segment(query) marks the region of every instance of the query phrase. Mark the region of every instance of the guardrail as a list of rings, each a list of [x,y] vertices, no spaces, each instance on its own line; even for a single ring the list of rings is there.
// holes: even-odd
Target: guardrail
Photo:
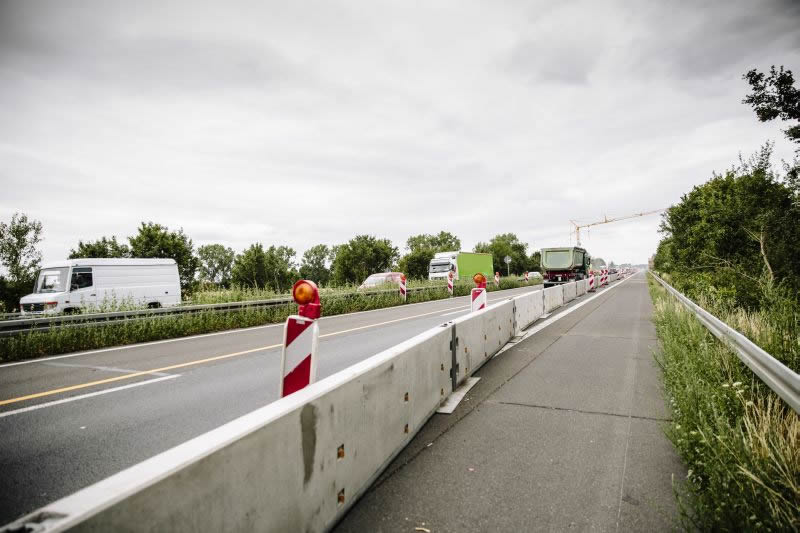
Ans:
[[[734,351],[742,362],[750,368],[765,384],[797,412],[800,413],[800,376],[772,356],[739,332],[729,326],[681,293],[653,272],[651,272],[655,280],[659,282],[665,289],[687,307],[704,326],[718,339],[724,343]]]
[[[42,508],[2,528],[0,532],[81,530],[88,531],[321,531],[330,530],[431,417],[450,393],[494,356],[508,342],[545,313],[548,294],[562,305],[564,292],[586,294],[588,280],[580,281],[510,298],[431,329],[296,392]]]
[[[48,316],[41,316],[0,320],[0,337],[17,335],[36,330],[65,327],[83,327],[103,325],[113,321],[142,319],[203,312],[234,312],[246,309],[273,307],[284,305],[292,306],[296,305],[290,296],[284,298],[211,304],[185,305],[154,309],[138,309],[122,311]],[[360,296],[373,296],[399,292],[395,290],[388,290],[350,292],[329,295],[322,298],[344,298]],[[407,293],[415,293],[436,290],[445,290],[446,285],[425,287],[409,288]]]

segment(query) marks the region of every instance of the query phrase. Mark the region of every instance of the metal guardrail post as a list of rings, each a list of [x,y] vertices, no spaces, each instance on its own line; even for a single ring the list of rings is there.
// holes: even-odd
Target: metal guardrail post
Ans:
[[[653,276],[664,288],[693,313],[698,320],[717,338],[734,351],[743,363],[751,369],[769,388],[779,396],[797,412],[800,413],[800,376],[747,338],[741,333],[732,328],[685,296],[657,275],[651,272]]]

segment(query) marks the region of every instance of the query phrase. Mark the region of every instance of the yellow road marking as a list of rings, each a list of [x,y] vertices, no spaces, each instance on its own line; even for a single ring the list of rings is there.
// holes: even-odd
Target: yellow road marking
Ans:
[[[74,385],[4,400],[0,401],[1,406],[53,395],[124,380],[146,375],[202,364],[280,347],[283,344],[275,344],[251,349],[177,364],[164,367],[120,375],[110,378]],[[353,328],[325,334],[319,337],[328,337],[385,325],[468,307],[463,305],[461,306],[442,309],[434,311]]]
[[[23,401],[57,394],[70,391],[114,382],[141,376],[210,362],[223,359],[234,357],[281,346],[281,343],[276,345],[261,347],[248,350],[192,361],[149,370],[141,371],[76,385],[41,392],[15,398],[0,401],[0,406]]]

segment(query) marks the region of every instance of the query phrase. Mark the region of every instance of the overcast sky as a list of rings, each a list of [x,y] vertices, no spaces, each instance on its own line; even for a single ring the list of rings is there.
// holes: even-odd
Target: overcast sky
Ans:
[[[292,245],[299,253],[317,243],[337,244],[363,233],[389,238],[402,249],[408,235],[446,230],[460,236],[464,250],[499,233],[514,232],[533,249],[570,243],[570,218],[586,222],[669,206],[683,194],[770,139],[776,141],[776,161],[794,154],[776,122],[761,124],[741,101],[749,89],[740,76],[749,69],[782,64],[800,74],[800,2],[533,1],[519,2],[202,2],[0,1],[0,218],[7,221],[16,210],[43,221],[45,261],[63,259],[79,239],[132,235],[142,220],[184,229],[197,245],[220,242],[239,251],[254,242]],[[619,262],[644,262],[656,248],[658,215],[594,228],[583,240],[590,253]]]

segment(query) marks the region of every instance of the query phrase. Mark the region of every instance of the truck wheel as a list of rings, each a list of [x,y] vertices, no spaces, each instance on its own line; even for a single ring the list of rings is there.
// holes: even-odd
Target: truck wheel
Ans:
[[[157,309],[161,307],[161,304],[158,302],[149,302],[147,306],[148,309]]]

